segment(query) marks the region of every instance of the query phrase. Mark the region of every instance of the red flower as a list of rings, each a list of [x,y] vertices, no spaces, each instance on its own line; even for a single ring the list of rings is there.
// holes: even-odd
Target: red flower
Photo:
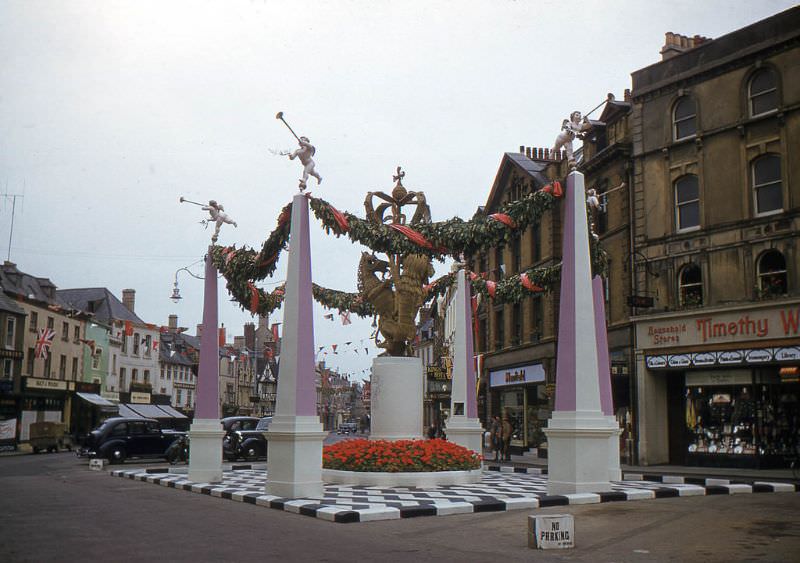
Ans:
[[[356,471],[374,471],[407,472],[457,470],[467,470],[480,468],[481,457],[474,452],[445,440],[402,440],[394,441],[356,439],[339,442],[323,449],[323,468]]]

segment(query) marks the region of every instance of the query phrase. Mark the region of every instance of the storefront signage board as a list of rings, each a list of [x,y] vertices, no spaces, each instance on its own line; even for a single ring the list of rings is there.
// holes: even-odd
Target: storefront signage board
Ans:
[[[149,404],[151,400],[151,395],[148,393],[135,392],[131,392],[130,401],[131,403],[144,404]]]
[[[113,402],[117,402],[117,404],[120,400],[119,392],[102,391],[100,394],[102,397]]]
[[[67,382],[65,381],[48,379],[33,378],[29,377],[26,380],[26,389],[33,389],[56,390],[67,390]]]
[[[686,387],[697,386],[713,386],[736,385],[748,385],[752,383],[752,375],[750,370],[740,370],[713,371],[709,370],[698,370],[690,372],[686,374]]]
[[[774,362],[792,362],[800,360],[800,347],[786,347],[782,348],[767,348],[728,350],[715,352],[706,352],[691,354],[673,354],[649,355],[645,357],[645,362],[648,369],[677,369],[695,367],[753,365]]]
[[[743,310],[681,317],[664,320],[642,320],[637,323],[637,337],[640,347],[647,350],[663,348],[751,342],[800,337],[800,305]]]
[[[545,382],[545,376],[544,367],[540,364],[533,364],[531,365],[521,366],[497,370],[490,372],[490,387],[497,387],[530,383]]]

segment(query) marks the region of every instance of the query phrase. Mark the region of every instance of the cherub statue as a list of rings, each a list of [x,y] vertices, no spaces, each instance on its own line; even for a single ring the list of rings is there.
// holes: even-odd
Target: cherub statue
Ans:
[[[315,153],[315,147],[311,145],[309,140],[306,136],[302,136],[298,139],[300,147],[288,155],[291,161],[298,157],[303,166],[303,175],[299,185],[300,189],[303,190],[307,187],[307,181],[309,176],[313,176],[317,179],[317,183],[320,184],[322,180],[321,176],[315,171],[315,163],[312,157]]]
[[[561,130],[556,139],[551,153],[557,154],[563,146],[566,150],[568,162],[571,168],[575,166],[575,160],[573,154],[573,142],[576,137],[582,139],[584,133],[590,129],[591,125],[586,117],[581,119],[581,111],[575,111],[570,114],[570,118],[563,120]]]
[[[214,222],[216,226],[212,239],[213,244],[217,242],[220,229],[223,223],[231,224],[235,227],[238,226],[236,222],[224,212],[224,207],[216,202],[215,200],[210,200],[207,206],[202,206],[202,209],[208,211],[210,216],[209,220],[205,220],[206,225],[210,222]]]
[[[600,202],[596,190],[592,188],[592,189],[587,190],[587,205],[591,210],[596,211],[600,206]]]

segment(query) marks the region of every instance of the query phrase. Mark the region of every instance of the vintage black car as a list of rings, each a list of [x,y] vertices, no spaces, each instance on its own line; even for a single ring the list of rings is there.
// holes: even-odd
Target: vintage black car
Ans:
[[[76,451],[79,457],[90,457],[107,458],[110,463],[121,463],[128,458],[166,458],[166,453],[169,447],[182,433],[162,430],[159,422],[153,419],[116,417],[108,419],[100,426],[87,435],[81,448]]]
[[[223,455],[226,460],[233,461],[242,458],[251,461],[267,457],[267,439],[264,433],[268,428],[271,417],[262,418],[246,416],[235,416],[222,419],[221,423],[225,434],[223,441]]]

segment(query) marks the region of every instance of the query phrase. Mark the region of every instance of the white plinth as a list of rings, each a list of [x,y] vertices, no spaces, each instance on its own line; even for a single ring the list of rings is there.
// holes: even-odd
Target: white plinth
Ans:
[[[608,449],[608,469],[609,475],[608,479],[611,481],[618,481],[622,480],[622,476],[620,464],[620,447],[619,438],[622,431],[615,417],[613,416],[606,416],[607,424],[616,430],[609,438]]]
[[[188,480],[198,483],[217,483],[222,482],[222,443],[224,432],[219,419],[194,419],[188,434],[190,443]]]
[[[373,360],[373,370],[371,382],[371,439],[393,440],[422,438],[423,422],[424,376],[421,359],[416,357],[378,357]]]
[[[483,438],[484,430],[477,419],[473,419],[462,416],[452,416],[446,422],[446,433],[448,441],[460,445],[481,455],[483,451]]]
[[[268,439],[268,452],[266,494],[287,498],[308,498],[321,497],[323,493],[322,470],[322,458],[323,440],[327,436],[317,416],[295,416],[275,415],[266,434]]]
[[[394,486],[407,487],[428,487],[473,484],[479,482],[482,477],[482,469],[458,471],[420,472],[359,472],[323,469],[323,477],[326,483],[366,486],[373,486],[390,487]]]
[[[566,494],[604,492],[611,490],[609,465],[610,461],[609,445],[612,437],[618,436],[619,428],[599,412],[587,411],[555,411],[544,432],[548,440],[548,494]]]

